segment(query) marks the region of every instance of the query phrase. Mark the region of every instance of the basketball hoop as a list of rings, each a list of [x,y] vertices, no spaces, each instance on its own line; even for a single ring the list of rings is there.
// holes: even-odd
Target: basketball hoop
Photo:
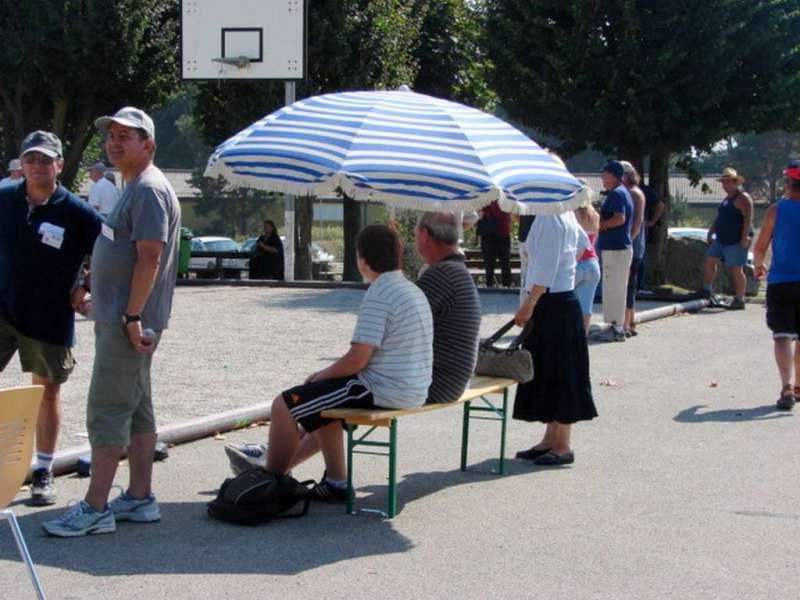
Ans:
[[[234,66],[240,69],[246,68],[250,66],[251,60],[248,56],[237,56],[235,57],[212,58],[212,62],[220,63],[223,65],[229,65]]]

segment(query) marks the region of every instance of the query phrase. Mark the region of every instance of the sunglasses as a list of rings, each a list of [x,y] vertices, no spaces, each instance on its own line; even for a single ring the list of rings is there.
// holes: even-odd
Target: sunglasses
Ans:
[[[37,164],[48,166],[52,165],[56,159],[47,155],[41,154],[30,153],[23,156],[23,162],[30,165]]]

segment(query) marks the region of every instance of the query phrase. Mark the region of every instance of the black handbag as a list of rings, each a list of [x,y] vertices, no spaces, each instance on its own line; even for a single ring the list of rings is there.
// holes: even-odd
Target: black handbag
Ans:
[[[533,322],[531,318],[523,329],[507,348],[500,348],[493,346],[502,336],[514,326],[516,322],[512,319],[494,334],[479,344],[478,358],[475,370],[475,374],[513,379],[521,383],[526,383],[532,380],[534,376],[533,360],[529,351],[520,347],[522,343],[530,332]]]

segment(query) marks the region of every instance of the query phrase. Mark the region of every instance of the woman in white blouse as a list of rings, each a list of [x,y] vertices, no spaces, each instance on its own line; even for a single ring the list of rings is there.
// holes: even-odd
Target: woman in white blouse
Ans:
[[[532,460],[539,465],[558,465],[574,463],[574,453],[570,445],[572,423],[597,417],[591,391],[588,349],[580,304],[574,292],[576,255],[590,246],[588,238],[577,222],[573,213],[569,211],[559,215],[540,215],[534,222],[525,243],[528,254],[532,259],[528,266],[525,279],[528,297],[515,315],[516,323],[521,326],[532,320],[531,331],[522,346],[532,353],[535,377],[531,382],[518,385],[513,415],[515,419],[547,423],[545,433],[541,441],[530,448],[517,453],[517,458]]]

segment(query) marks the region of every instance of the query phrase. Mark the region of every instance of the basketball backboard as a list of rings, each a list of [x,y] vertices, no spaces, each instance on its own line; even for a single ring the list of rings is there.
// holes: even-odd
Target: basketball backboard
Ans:
[[[181,71],[183,80],[238,79],[242,80],[265,79],[296,80],[304,78],[306,46],[305,0],[181,0]]]

